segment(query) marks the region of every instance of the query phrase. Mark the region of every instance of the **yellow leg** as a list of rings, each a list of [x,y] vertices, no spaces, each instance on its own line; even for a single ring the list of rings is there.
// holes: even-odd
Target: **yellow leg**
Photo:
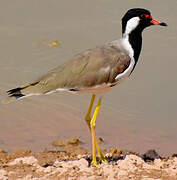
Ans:
[[[86,113],[85,120],[91,132],[90,121],[91,123],[91,115],[90,117],[93,105],[96,95],[94,94],[93,94],[91,99],[87,114]],[[107,162],[102,153],[98,143],[96,139],[96,149],[97,147],[98,156],[101,162]]]
[[[96,95],[94,94],[93,94],[91,99],[87,114],[86,113],[85,120],[91,132],[91,125],[90,127],[91,123],[91,115],[90,117],[93,105]],[[96,139],[96,146],[98,154],[98,156],[101,162],[107,162],[102,153],[98,143]]]
[[[88,111],[85,117],[85,120],[90,130],[91,130],[90,124],[91,118],[92,117],[90,117],[93,105],[93,104],[95,100],[96,95],[94,93],[92,96],[88,110]]]
[[[96,157],[96,143],[98,147],[98,145],[96,139],[95,130],[96,124],[96,120],[99,110],[101,103],[101,98],[99,98],[98,102],[96,107],[92,118],[90,124],[91,129],[92,141],[92,165],[97,166]]]

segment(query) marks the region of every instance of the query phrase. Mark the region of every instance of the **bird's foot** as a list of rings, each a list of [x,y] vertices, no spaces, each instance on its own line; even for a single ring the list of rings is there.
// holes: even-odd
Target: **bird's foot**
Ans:
[[[91,165],[98,168],[98,166],[97,161],[93,159],[91,163]]]
[[[98,159],[97,160],[92,159],[91,164],[92,166],[94,166],[94,167],[98,167],[98,163],[97,163],[97,160],[98,160],[99,163],[99,165],[100,163],[107,163],[107,161],[103,155],[100,156],[99,154]],[[99,159],[99,160],[98,160]]]
[[[98,152],[98,157],[101,163],[107,163],[107,160],[106,159],[101,152],[102,151]]]
[[[100,163],[107,163],[107,161],[103,155],[102,156],[98,156],[100,161],[102,162]]]

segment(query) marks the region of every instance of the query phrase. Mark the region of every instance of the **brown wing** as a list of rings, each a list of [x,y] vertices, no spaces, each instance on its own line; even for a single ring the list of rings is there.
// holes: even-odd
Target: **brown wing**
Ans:
[[[127,53],[122,51],[119,47],[114,45],[110,43],[104,46],[98,47],[94,49],[87,50],[75,56],[68,62],[54,69],[44,76],[39,79],[35,82],[30,84],[23,92],[30,93],[46,93],[59,88],[74,89],[78,89],[88,87],[96,86],[105,83],[115,83],[115,77],[126,70],[130,64],[130,58]]]

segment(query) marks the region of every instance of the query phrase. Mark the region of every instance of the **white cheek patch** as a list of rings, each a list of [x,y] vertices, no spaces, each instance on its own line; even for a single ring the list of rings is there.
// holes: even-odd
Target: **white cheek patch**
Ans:
[[[125,34],[130,34],[131,32],[132,31],[138,26],[140,19],[139,17],[135,17],[131,18],[131,19],[127,21],[125,32]]]

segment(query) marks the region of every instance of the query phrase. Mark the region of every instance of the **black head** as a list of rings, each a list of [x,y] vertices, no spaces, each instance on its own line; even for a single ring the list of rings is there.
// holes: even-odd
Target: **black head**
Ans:
[[[163,22],[161,22],[153,18],[152,17],[150,11],[142,8],[134,8],[129,10],[128,10],[122,19],[122,32],[124,33],[126,31],[127,25],[128,24],[129,28],[128,26],[129,31],[132,31],[134,29],[139,29],[139,31],[141,31],[147,27],[152,25],[156,25],[167,26],[167,24]]]

